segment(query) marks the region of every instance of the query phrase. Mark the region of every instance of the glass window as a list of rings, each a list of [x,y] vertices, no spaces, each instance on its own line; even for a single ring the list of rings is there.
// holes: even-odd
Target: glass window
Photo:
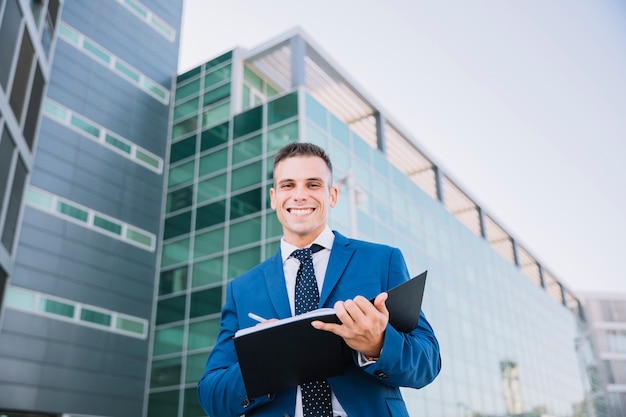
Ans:
[[[230,88],[231,84],[229,83],[212,90],[206,93],[205,94],[203,100],[203,108],[217,102],[230,96]]]
[[[262,166],[262,161],[258,161],[258,162],[243,166],[232,171],[232,179],[231,190],[234,191],[256,184],[262,181],[263,177]]]
[[[295,116],[298,114],[298,95],[296,91],[268,103],[268,125],[271,125]]]
[[[182,361],[181,357],[169,358],[171,359],[156,360],[152,361],[151,368],[152,369],[151,374],[150,387],[153,388],[180,384],[180,374],[182,367]],[[177,415],[175,413],[171,415]]]
[[[184,320],[185,316],[186,300],[186,295],[182,295],[158,301],[156,319],[156,325],[159,325]]]
[[[109,327],[111,324],[111,314],[98,311],[90,309],[83,307],[80,312],[80,320],[92,323]]]
[[[56,211],[60,213],[81,221],[86,222],[88,219],[88,211],[84,210],[64,202],[58,201]]]
[[[154,356],[174,353],[182,351],[184,329],[184,325],[158,329],[155,331],[154,348]]]
[[[263,92],[263,80],[246,66],[244,68],[244,80],[259,91]]]
[[[226,122],[219,125],[206,130],[202,132],[201,137],[201,152],[223,144],[228,142],[228,136],[229,124],[230,123]]]
[[[124,76],[125,76],[137,84],[140,80],[140,75],[135,69],[124,63],[119,60],[116,60],[115,64],[115,68],[118,72]]]
[[[218,229],[195,235],[194,259],[224,251],[224,231],[223,227]]]
[[[175,95],[175,101],[178,102],[195,94],[197,94],[200,88],[200,78],[195,80],[181,86],[177,87]],[[185,74],[195,73],[199,72],[200,68],[198,67],[195,71],[191,71]],[[180,78],[183,76],[179,76],[178,82],[182,81]]]
[[[183,159],[190,157],[196,153],[196,137],[195,135],[188,138],[175,143],[171,145],[170,159],[170,163],[174,163]]]
[[[212,319],[210,320],[205,320],[201,322],[192,323],[189,325],[188,346],[188,350],[200,349],[205,348],[209,348],[215,345],[217,337],[220,327],[220,323],[219,319]],[[206,353],[203,358],[206,362]]]
[[[262,105],[258,107],[254,108],[235,116],[233,121],[234,125],[234,129],[233,136],[234,139],[248,134],[261,129],[262,127],[262,118],[263,110]]]
[[[268,152],[276,151],[276,150],[289,143],[298,141],[298,122],[296,121],[268,131]]]
[[[173,125],[172,132],[172,139],[175,140],[179,138],[197,130],[198,126],[198,120],[197,116],[194,116],[179,122]]]
[[[44,113],[50,117],[57,119],[64,123],[66,122],[68,113],[66,109],[56,103],[53,102],[48,99],[45,99],[43,105],[42,109]]]
[[[121,235],[122,229],[122,225],[116,222],[109,220],[95,214],[94,219],[94,226],[105,230],[114,234]]]
[[[326,132],[327,126],[327,112],[325,108],[311,96],[308,94],[306,94],[305,104],[306,108],[306,114],[307,118],[314,122],[319,126]]]
[[[46,298],[41,298],[39,304],[39,311],[70,318],[74,317],[75,306],[71,304],[59,301]]]
[[[173,120],[176,120],[190,116],[196,116],[199,108],[199,99],[197,96],[196,98],[186,101],[180,104],[177,104],[174,108]]]
[[[26,201],[31,204],[42,208],[48,210],[52,209],[52,197],[45,193],[43,193],[38,190],[31,188],[27,188]],[[2,202],[0,198],[0,207],[2,206]],[[0,146],[0,157],[2,154]],[[3,193],[0,193],[0,197],[1,197]],[[3,185],[0,183],[0,187]],[[0,163],[0,167],[2,166]]]
[[[232,65],[228,64],[207,74],[205,77],[205,90],[211,87],[214,85],[226,80],[229,80],[231,76],[231,66]]]
[[[18,0],[9,0],[6,4],[2,21],[0,24],[0,84],[4,91],[8,91],[7,85],[13,62],[13,57],[19,34],[22,23],[22,15],[18,4]]]
[[[168,179],[168,187],[170,187],[190,181],[193,179],[194,175],[195,160],[191,161],[183,164],[172,168],[170,168]]]
[[[266,238],[269,239],[273,237],[277,237],[282,236],[283,232],[282,226],[278,220],[278,219],[274,211],[266,215]]]
[[[126,317],[122,317],[118,316],[117,318],[115,327],[119,330],[123,331],[130,332],[142,335],[146,334],[146,323],[142,321],[137,319],[133,319]]]
[[[168,243],[163,245],[162,254],[161,266],[164,267],[188,261],[189,256],[189,245],[190,241],[188,237],[187,239],[182,239],[175,242]]]
[[[246,221],[230,225],[229,236],[229,247],[233,248],[257,242],[261,240],[261,217],[257,217]]]
[[[187,288],[188,272],[188,266],[183,266],[170,270],[164,271],[160,273],[159,286],[159,295],[162,295],[176,292],[183,291]]]
[[[152,393],[150,394],[148,402],[148,410],[147,415],[154,417],[170,417],[178,415],[178,406],[179,392],[177,386],[175,390]]]
[[[152,247],[154,242],[154,238],[153,235],[128,227],[126,231],[126,238],[130,240],[141,244],[145,246]]]
[[[130,155],[132,149],[131,146],[124,141],[118,138],[107,132],[105,135],[105,142],[118,149]],[[94,127],[96,135],[96,138],[99,133],[98,129]],[[72,121],[74,121],[74,116],[72,116]],[[91,126],[89,125],[85,123],[85,126]]]
[[[200,159],[200,166],[199,173],[200,177],[216,172],[220,171],[226,168],[228,160],[228,151],[226,148],[219,150],[203,156]]]
[[[90,40],[84,38],[83,43],[83,49],[91,54],[95,58],[107,64],[108,65],[111,61],[111,55],[104,49]]]
[[[193,268],[193,272],[192,287],[197,287],[222,281],[224,258],[222,257],[216,257],[218,258],[210,259],[205,261],[194,263]]]
[[[250,214],[258,212],[262,209],[262,195],[261,197],[262,188],[257,188],[231,197],[230,212],[230,218],[231,220]]]
[[[195,292],[191,294],[190,314],[190,318],[198,317],[213,314],[220,313],[222,302],[222,286],[217,287]]]
[[[2,130],[2,135],[0,138],[0,211],[3,206],[6,189],[8,185],[7,179],[8,180],[11,169],[12,161],[15,149],[15,145],[5,123]]]
[[[226,194],[227,182],[227,174],[221,174],[198,183],[198,190],[197,203],[200,204],[205,201],[224,196]]]
[[[349,148],[349,134],[350,132],[348,126],[336,117],[331,114],[330,121],[331,133],[332,137],[337,140],[345,146]]]
[[[203,110],[202,117],[202,126],[203,128],[207,127],[223,122],[229,118],[230,114],[230,101],[229,101],[213,107],[208,107]]]
[[[259,263],[261,259],[261,255],[260,246],[233,253],[229,254],[228,261],[228,279],[234,278],[244,273]]]
[[[34,50],[28,31],[24,30],[21,46],[11,92],[10,103],[17,120],[21,122],[22,113],[26,97],[27,90],[30,78],[31,68],[34,55]]]
[[[193,355],[188,355],[187,359],[185,377],[185,383],[192,384],[190,383],[197,384],[203,373],[205,369],[207,358],[207,352],[197,354]],[[189,416],[203,416],[202,412],[196,412],[192,414],[186,413],[182,415]],[[197,396],[197,389],[193,388],[194,397],[196,404],[198,403]],[[190,333],[192,330],[190,327]]]
[[[165,101],[168,99],[169,93],[165,88],[149,79],[143,77],[142,88],[151,93],[155,96]]]
[[[7,306],[10,306],[22,309],[33,310],[35,307],[35,303],[36,297],[34,293],[14,287],[9,286],[6,292],[6,299],[4,300]]]
[[[189,233],[191,229],[191,211],[187,211],[165,219],[164,226],[164,234],[163,239],[167,240],[172,238],[178,236]]]
[[[181,415],[186,416],[202,416],[206,413],[200,407],[198,399],[197,388],[194,387],[190,388],[186,388],[184,391],[184,399],[183,410]]]
[[[31,90],[27,113],[24,125],[24,136],[30,149],[32,150],[33,143],[35,135],[35,130],[38,124],[41,104],[45,82],[40,68],[38,64],[36,67],[36,71]]]
[[[135,156],[138,161],[141,161],[145,163],[150,166],[151,166],[160,170],[161,168],[161,162],[160,158],[159,158],[139,149],[136,149]]]
[[[75,115],[71,115],[70,122],[71,125],[81,130],[91,136],[99,139],[100,133],[100,129],[88,121],[80,117]]]
[[[226,200],[221,200],[201,207],[198,207],[196,217],[196,226],[195,230],[199,230],[225,222],[226,216]]]
[[[240,142],[233,145],[232,149],[233,151],[232,156],[233,164],[237,164],[248,160],[257,158],[262,155],[263,145],[262,139],[262,135],[258,135]]]
[[[191,206],[192,202],[193,192],[193,186],[189,184],[189,186],[169,192],[167,196],[166,207],[166,211],[167,213],[171,212],[187,207]]]
[[[62,22],[59,26],[59,35],[68,42],[77,47],[79,47],[79,33]]]
[[[202,69],[202,66],[198,66],[188,71],[183,74],[177,76],[177,84],[180,84],[184,81],[192,78],[201,73]],[[197,87],[193,90],[197,91],[199,88],[199,79],[192,81],[192,83],[198,82]],[[180,90],[184,87],[178,87],[178,90]],[[178,91],[177,93],[177,100],[178,98]],[[184,85],[187,86],[188,84]]]
[[[324,149],[328,149],[328,141],[326,136],[324,132],[318,127],[309,121],[306,125],[306,138],[305,136],[306,141],[316,144]]]
[[[205,66],[206,70],[208,70],[221,64],[231,59],[232,55],[232,51],[230,51],[206,63]]]
[[[371,162],[370,153],[372,149],[369,145],[360,138],[356,137],[353,141],[353,146],[354,154],[363,161],[368,164],[372,163]]]

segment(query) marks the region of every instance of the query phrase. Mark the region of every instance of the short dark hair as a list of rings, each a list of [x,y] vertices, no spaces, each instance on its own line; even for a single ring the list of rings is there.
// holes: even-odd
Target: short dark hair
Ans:
[[[283,160],[288,158],[302,156],[313,156],[322,158],[328,167],[332,178],[333,168],[330,158],[324,149],[314,144],[306,142],[294,142],[286,145],[279,149],[277,153],[275,154],[273,167],[275,171],[277,165]]]

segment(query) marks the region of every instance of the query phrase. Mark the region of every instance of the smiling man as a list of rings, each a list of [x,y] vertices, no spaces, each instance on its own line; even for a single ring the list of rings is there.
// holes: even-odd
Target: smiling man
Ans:
[[[332,183],[332,164],[324,149],[312,144],[299,142],[289,144],[279,150],[274,158],[274,186],[270,191],[271,204],[284,230],[279,250],[275,255],[229,283],[226,302],[222,310],[221,327],[216,344],[209,356],[204,374],[198,384],[199,401],[203,409],[212,417],[241,416],[290,416],[301,417],[324,416],[409,416],[399,387],[421,388],[434,380],[441,367],[438,342],[431,327],[422,313],[417,328],[409,333],[400,333],[388,323],[389,314],[385,305],[386,291],[408,280],[409,276],[403,256],[397,248],[347,238],[327,226],[329,210],[337,204],[338,190]],[[313,326],[322,331],[332,332],[342,337],[352,354],[342,375],[293,387],[258,398],[247,398],[232,339],[237,330],[255,325],[247,313],[252,312],[264,317],[282,319],[317,307],[334,307],[341,324],[313,322]]]

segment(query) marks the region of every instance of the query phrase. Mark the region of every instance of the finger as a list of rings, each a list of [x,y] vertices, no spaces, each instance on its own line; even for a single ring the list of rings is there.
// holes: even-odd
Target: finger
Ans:
[[[376,297],[374,301],[374,305],[378,311],[379,311],[383,313],[387,313],[387,309],[385,303],[388,297],[388,293],[386,292],[382,292],[384,293],[381,293]]]

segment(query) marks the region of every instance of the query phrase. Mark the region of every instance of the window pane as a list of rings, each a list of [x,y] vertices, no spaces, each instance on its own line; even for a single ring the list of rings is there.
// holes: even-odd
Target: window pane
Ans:
[[[214,85],[226,80],[229,80],[231,75],[231,66],[230,64],[223,67],[213,71],[205,76],[205,89],[209,88]]]
[[[238,143],[233,145],[233,164],[237,164],[251,159],[256,158],[262,155],[262,135],[258,135],[251,138]]]
[[[118,235],[121,235],[122,230],[122,226],[115,222],[108,220],[96,215],[94,218],[94,226],[98,227]]]
[[[85,39],[83,42],[83,49],[88,52],[94,57],[99,60],[107,64],[109,64],[111,60],[111,57],[109,53],[98,45],[97,45],[89,40]]]
[[[40,112],[41,103],[45,82],[40,67],[37,65],[30,96],[26,118],[24,125],[24,137],[26,138],[29,148],[32,150],[36,126],[37,128]]]
[[[155,168],[161,169],[161,162],[159,158],[151,155],[148,153],[139,149],[136,149],[135,155],[136,159],[145,163]]]
[[[229,254],[228,263],[228,279],[234,278],[244,273],[260,262],[260,247],[255,247],[253,248],[238,252]]]
[[[89,122],[73,114],[70,121],[71,125],[96,138],[99,138],[100,133],[100,129]]]
[[[174,163],[181,160],[191,156],[195,154],[196,150],[196,135],[172,144],[171,148],[170,159],[170,163]]]
[[[262,207],[262,203],[261,188],[257,188],[231,197],[230,214],[231,220],[253,213],[260,211]]]
[[[146,333],[145,323],[141,321],[127,318],[123,317],[117,317],[116,327],[117,329],[134,333],[140,334],[142,335]]]
[[[105,133],[105,142],[118,149],[130,155],[132,147],[124,141],[123,141],[115,137],[109,133]],[[94,131],[88,133],[95,134],[94,136],[99,136],[99,130],[94,127]],[[91,126],[86,124],[85,124],[85,126]],[[73,121],[73,116],[72,119]]]
[[[226,214],[226,200],[222,200],[211,204],[197,208],[196,222],[196,226],[195,230],[199,230],[225,222]]]
[[[148,404],[148,410],[147,414],[151,417],[170,417],[178,415],[178,406],[179,392],[177,387],[175,390],[171,391],[159,392],[150,394]]]
[[[198,183],[198,192],[197,203],[199,204],[205,201],[220,197],[226,195],[227,179],[227,174],[222,174],[217,176]]]
[[[168,179],[168,186],[170,187],[187,182],[192,180],[194,176],[194,169],[195,161],[193,160],[183,164],[170,169]]]
[[[189,116],[194,115],[198,112],[198,108],[199,98],[197,97],[180,104],[176,105],[174,109],[174,114],[173,116],[174,120],[185,117]]]
[[[191,294],[190,314],[190,318],[193,318],[213,314],[220,313],[222,301],[222,286],[196,292]]]
[[[262,125],[262,107],[260,106],[249,110],[234,117],[234,128],[233,139],[237,138],[261,129]]]
[[[88,309],[83,307],[80,313],[80,320],[84,321],[101,325],[109,327],[111,324],[111,316],[110,314]]]
[[[157,310],[156,325],[159,325],[184,320],[185,315],[186,295],[179,296],[158,301]]]
[[[222,170],[226,168],[228,160],[228,149],[223,149],[218,151],[208,154],[200,158],[200,162],[199,175],[200,177]]]
[[[231,59],[232,57],[232,51],[230,51],[206,63],[205,66],[206,70],[210,70],[210,69],[219,65]]]
[[[261,238],[261,217],[257,217],[240,223],[232,224],[231,223],[229,237],[229,247],[233,248],[257,242],[259,242]]]
[[[207,353],[199,353],[201,354],[188,355],[187,359],[186,370],[185,376],[186,375],[185,383],[197,383],[201,377],[204,371],[207,359]],[[194,398],[196,403],[198,403],[197,398],[197,390],[195,387],[193,391],[195,395]],[[198,416],[202,416],[202,413],[195,413],[193,414],[183,414],[189,416],[193,415]]]
[[[224,258],[222,257],[212,259],[195,263],[193,266],[193,274],[192,287],[197,287],[222,281]]]
[[[74,313],[75,307],[73,305],[50,299],[43,298],[40,300],[39,311],[45,312],[70,318],[74,318]]]
[[[261,182],[263,178],[262,173],[262,161],[258,161],[258,162],[241,167],[232,171],[232,192],[252,185]]]
[[[195,238],[194,255],[194,259],[224,251],[224,228],[219,229],[199,234],[198,233]]]
[[[15,149],[15,144],[5,124],[2,130],[2,135],[0,138],[0,211],[3,206],[6,189],[8,185],[7,178],[8,180],[11,168],[11,161],[12,161]]]
[[[274,124],[292,117],[296,116],[298,112],[297,100],[298,96],[296,91],[268,103],[268,125]]]
[[[212,107],[205,108],[203,111],[202,122],[202,127],[208,127],[222,122],[228,119],[230,115],[230,102],[225,102],[225,103]]]
[[[19,55],[11,92],[10,104],[18,121],[21,121],[22,114],[24,103],[26,99],[26,93],[28,86],[32,63],[34,55],[34,51],[28,31],[24,31]]]
[[[268,152],[274,151],[289,143],[294,142],[298,140],[298,125],[297,121],[280,127],[273,129],[268,132]]]
[[[166,204],[166,211],[167,213],[181,209],[190,206],[192,203],[193,189],[191,185],[168,193]]]
[[[172,139],[175,140],[179,138],[188,134],[196,131],[198,127],[198,120],[197,116],[194,116],[179,122],[174,125],[172,129]]]
[[[191,228],[191,211],[187,211],[166,219],[165,218],[164,227],[164,234],[163,238],[167,240],[174,237],[189,233]]]
[[[344,145],[344,146],[349,147],[349,130],[348,126],[339,120],[338,118],[331,114],[331,134],[333,138],[334,138]]]
[[[183,291],[187,288],[188,270],[188,266],[185,266],[163,272],[162,271],[160,275],[159,286],[159,295],[162,295],[176,292]]]
[[[188,350],[205,348],[209,348],[215,345],[217,337],[220,327],[220,323],[219,319],[212,319],[210,320],[205,320],[201,322],[192,323],[189,325]],[[206,362],[206,353],[204,359]]]
[[[244,80],[259,91],[262,92],[263,90],[263,82],[261,78],[253,72],[246,66],[244,68]]]
[[[22,17],[17,0],[9,0],[6,4],[2,21],[0,24],[0,84],[4,91],[8,91],[7,86],[8,80],[13,62],[13,56],[17,41],[22,21]]]
[[[12,287],[9,286],[6,292],[6,297],[5,302],[7,306],[17,307],[18,308],[32,310],[35,306],[35,294],[29,291],[25,291],[18,288]]]
[[[325,131],[327,127],[327,112],[325,108],[318,102],[314,98],[307,94],[305,99],[306,113],[307,118],[314,122],[319,126]]]
[[[88,218],[88,212],[79,208],[63,202],[59,201],[57,204],[57,212],[61,213],[73,218],[81,221],[86,222]]]
[[[186,388],[184,392],[184,400],[182,416],[201,416],[205,415],[204,411],[200,407],[198,399],[197,388],[193,387],[194,388]]]
[[[201,137],[201,152],[223,144],[228,141],[228,137],[229,123],[227,122],[211,128],[202,132]]]
[[[230,82],[206,93],[205,94],[203,100],[203,107],[210,105],[217,102],[230,96]]]
[[[161,266],[164,267],[187,261],[189,257],[189,238],[174,242],[163,245]]]
[[[152,388],[174,385],[178,385],[180,382],[180,374],[182,367],[181,363],[182,361],[180,357],[161,360],[153,360],[151,368],[152,368],[150,386]]]
[[[283,232],[282,226],[278,220],[278,219],[274,211],[266,215],[266,238],[270,238],[275,237],[282,236]]]
[[[134,241],[146,246],[152,247],[153,243],[153,236],[150,235],[131,228],[126,229],[126,237],[130,240]]]
[[[179,87],[176,90],[175,100],[178,102],[186,98],[198,93],[200,85],[200,78],[189,83]],[[181,81],[179,76],[179,82]]]
[[[179,326],[171,327],[163,329],[158,329],[155,331],[154,350],[154,356],[179,352],[182,350],[184,330],[184,326]]]

